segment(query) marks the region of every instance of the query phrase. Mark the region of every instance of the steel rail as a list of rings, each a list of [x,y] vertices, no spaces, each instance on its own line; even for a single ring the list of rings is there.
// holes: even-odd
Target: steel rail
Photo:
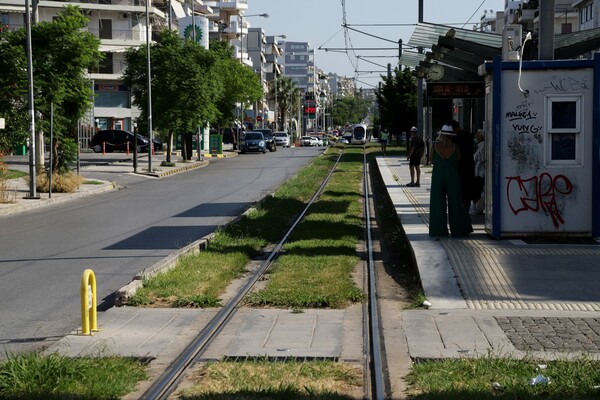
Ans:
[[[384,366],[382,357],[383,351],[381,340],[380,330],[376,275],[375,265],[373,257],[373,250],[371,230],[370,191],[367,159],[365,150],[363,154],[364,169],[363,167],[365,221],[366,227],[365,231],[366,235],[367,261],[369,293],[369,301],[368,318],[365,319],[368,326],[368,360],[370,375],[370,398],[376,400],[383,400],[385,397],[384,391],[385,391]]]
[[[288,238],[305,216],[308,210],[325,188],[343,155],[342,151],[323,182],[283,237],[270,253],[268,257],[246,282],[229,302],[221,309],[180,354],[151,385],[140,398],[144,400],[158,400],[166,399],[175,391],[185,372],[199,355],[204,352],[233,316],[238,306],[249,291],[268,269],[281,250]]]

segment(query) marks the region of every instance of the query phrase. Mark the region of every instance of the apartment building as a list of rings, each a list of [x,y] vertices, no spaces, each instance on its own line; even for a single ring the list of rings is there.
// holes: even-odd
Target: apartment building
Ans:
[[[282,63],[285,75],[294,81],[303,94],[316,91],[315,52],[308,42],[300,42],[282,41],[283,52]]]
[[[134,122],[141,112],[133,106],[130,88],[123,84],[122,77],[126,68],[125,53],[128,48],[145,45],[147,32],[146,19],[146,0],[43,0],[38,2],[35,21],[50,21],[68,4],[78,6],[89,18],[88,31],[100,39],[100,51],[104,53],[104,58],[99,67],[88,74],[94,88],[95,98],[93,108],[83,123],[85,127],[100,129],[118,129],[133,130]],[[154,39],[156,34],[167,28],[178,29],[180,21],[188,23],[185,19],[191,20],[192,13],[199,15],[210,13],[211,9],[198,0],[193,5],[182,0],[148,0],[148,11],[150,22],[148,29],[150,40]],[[18,29],[24,27],[24,0],[0,0],[0,22],[10,29]],[[82,146],[85,146],[88,138],[84,136]],[[195,22],[201,27],[201,23],[197,16]]]
[[[535,32],[539,30],[539,12],[536,4],[530,1],[514,0],[505,0],[505,25],[514,24],[519,24],[523,26],[523,32],[529,31]],[[555,0],[555,17],[554,28],[555,34],[565,34],[575,32],[579,30],[579,14],[573,5],[573,0]]]
[[[600,9],[600,1],[596,0],[575,0],[573,3],[573,8],[578,12],[579,18],[579,30],[586,30],[600,27],[600,18],[598,13]]]

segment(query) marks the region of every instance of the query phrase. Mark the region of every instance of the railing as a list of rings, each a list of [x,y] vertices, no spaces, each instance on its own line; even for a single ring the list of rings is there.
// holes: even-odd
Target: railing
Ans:
[[[127,65],[126,61],[122,60],[114,61],[108,65],[100,65],[99,67],[95,68],[89,70],[89,73],[98,74],[116,74],[120,75],[124,73],[126,69]]]
[[[92,28],[88,28],[88,32],[100,39],[109,40],[133,40],[133,33],[130,29],[124,30],[126,29],[113,29],[109,32],[103,32],[98,28]]]

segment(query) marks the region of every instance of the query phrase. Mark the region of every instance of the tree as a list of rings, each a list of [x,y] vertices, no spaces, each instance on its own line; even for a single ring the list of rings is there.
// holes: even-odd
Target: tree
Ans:
[[[218,111],[217,118],[212,122],[216,123],[219,128],[231,125],[235,118],[234,112],[236,103],[242,104],[242,108],[259,100],[262,96],[262,86],[259,78],[249,67],[242,64],[234,58],[233,48],[225,42],[215,41],[210,43],[210,51],[217,57],[217,76],[223,86],[223,90],[220,97],[216,100]]]
[[[347,96],[334,100],[332,112],[333,124],[337,126],[345,126],[343,125],[358,123],[364,120],[368,113],[369,108],[367,102],[359,96]]]
[[[150,50],[151,60],[152,104],[153,126],[158,130],[166,131],[168,136],[167,145],[167,162],[170,162],[173,133],[179,132],[184,136],[182,156],[185,161],[191,157],[191,135],[212,121],[216,120],[219,112],[215,100],[219,98],[223,90],[221,81],[216,73],[217,58],[202,46],[190,39],[181,39],[176,31],[168,30],[162,33],[157,43],[152,45]],[[124,82],[132,88],[133,102],[141,111],[139,127],[145,129],[148,115],[147,60],[146,46],[129,49],[126,54],[127,66],[124,76]]]
[[[382,77],[383,83],[380,88],[376,90],[376,96],[379,107],[379,116],[382,128],[386,128],[392,133],[409,132],[411,126],[416,125],[417,111],[417,87],[416,80],[408,67],[401,71],[397,68],[395,68],[392,75]]]
[[[32,26],[32,48],[35,109],[39,114],[35,124],[41,131],[50,131],[50,109],[53,104],[54,148],[53,170],[66,171],[77,147],[64,142],[72,143],[76,138],[78,121],[92,107],[93,95],[91,83],[86,74],[88,68],[97,66],[102,57],[99,49],[100,41],[93,35],[85,31],[89,20],[78,7],[66,6],[52,22],[41,22]],[[0,145],[5,146],[24,143],[29,128],[27,66],[25,28],[10,32],[5,30],[0,31],[0,113],[7,116],[7,129],[0,133]]]
[[[285,76],[277,77],[276,83],[275,80],[270,88],[268,96],[271,101],[277,101],[277,109],[278,119],[281,118],[281,125],[276,120],[276,129],[279,130],[281,126],[285,127],[287,124],[287,117],[289,113],[289,119],[291,120],[293,112],[295,100],[299,100],[300,93],[294,81],[290,78]]]

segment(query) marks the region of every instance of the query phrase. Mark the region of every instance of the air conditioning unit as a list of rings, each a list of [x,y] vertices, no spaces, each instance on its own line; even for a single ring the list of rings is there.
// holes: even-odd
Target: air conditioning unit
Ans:
[[[130,14],[128,13],[121,13],[118,18],[120,19],[118,20],[128,20],[130,18]]]

